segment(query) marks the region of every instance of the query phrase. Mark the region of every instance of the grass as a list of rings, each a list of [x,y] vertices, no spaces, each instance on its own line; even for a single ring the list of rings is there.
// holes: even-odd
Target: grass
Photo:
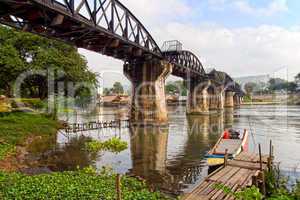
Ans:
[[[62,199],[71,200],[83,199],[88,200],[116,200],[116,183],[115,185],[116,175],[105,172],[101,172],[100,174],[96,174],[92,169],[85,170],[75,171],[29,176],[23,175],[19,173],[6,173],[0,172],[0,199],[20,199],[29,200],[41,199],[58,200]],[[159,200],[168,199],[157,192],[153,192],[149,191],[145,184],[134,178],[123,176],[121,182],[122,200]]]
[[[0,160],[4,158],[7,154],[13,152],[17,144],[22,144],[27,137],[32,136],[48,136],[52,135],[56,133],[59,126],[58,122],[39,114],[19,113],[11,113],[7,115],[0,117]]]

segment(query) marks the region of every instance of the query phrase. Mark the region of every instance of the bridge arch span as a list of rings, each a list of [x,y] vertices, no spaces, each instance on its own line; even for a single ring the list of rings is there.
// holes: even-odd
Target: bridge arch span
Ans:
[[[167,51],[163,52],[163,55],[165,59],[174,65],[173,74],[173,75],[182,77],[183,78],[187,77],[188,73],[192,77],[206,76],[205,75],[205,71],[203,66],[201,62],[197,56],[191,52],[189,51],[184,50],[181,50],[177,51]]]
[[[90,50],[119,59],[124,60],[150,55],[155,57],[162,58],[160,49],[150,34],[141,22],[118,0],[28,0],[20,0],[14,1],[0,0],[0,23],[2,23],[26,31],[61,40],[65,42],[70,43],[78,47]]]

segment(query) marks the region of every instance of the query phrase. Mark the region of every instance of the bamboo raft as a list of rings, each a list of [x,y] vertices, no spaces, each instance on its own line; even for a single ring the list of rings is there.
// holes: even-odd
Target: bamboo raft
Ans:
[[[245,188],[254,185],[258,187],[263,194],[265,194],[265,182],[264,173],[267,169],[271,167],[271,154],[267,156],[261,156],[256,154],[243,152],[233,160],[229,161],[225,161],[224,166],[220,168],[211,174],[190,193],[186,195],[183,199],[186,200],[231,200],[235,199],[233,196],[225,192],[216,185],[226,186],[232,190],[232,192],[236,192],[240,191]]]
[[[106,121],[104,122],[96,121],[84,123],[78,123],[66,124],[64,125],[64,129],[66,133],[69,133],[74,132],[72,133],[88,131],[93,130],[97,130],[109,128],[128,128],[130,125],[130,121],[128,120],[114,120],[110,121]]]

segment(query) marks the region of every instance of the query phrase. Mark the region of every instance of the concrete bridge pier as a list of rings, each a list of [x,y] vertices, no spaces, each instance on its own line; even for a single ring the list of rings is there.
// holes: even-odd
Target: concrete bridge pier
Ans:
[[[130,120],[133,125],[144,126],[160,126],[167,125],[168,121],[167,108],[165,94],[165,81],[167,77],[171,74],[172,70],[172,65],[164,61],[157,59],[146,60],[135,60],[125,64],[124,67],[124,73],[127,78],[131,81],[132,85],[132,96],[131,101]]]
[[[239,94],[235,94],[233,97],[234,105],[236,107],[240,107],[242,100]]]
[[[223,88],[211,87],[208,89],[209,93],[209,109],[212,114],[215,113],[219,113],[223,111],[224,109],[224,93],[222,89]]]
[[[224,92],[222,88],[219,88],[217,92],[217,111],[219,111],[219,112],[224,110],[225,104],[225,96]]]
[[[190,80],[189,85],[189,90],[187,106],[187,114],[192,115],[210,114],[209,113],[209,96],[208,92],[209,82],[201,82],[201,80]]]
[[[225,107],[228,108],[233,108],[235,104],[234,103],[234,95],[235,93],[231,91],[226,91],[225,94]]]

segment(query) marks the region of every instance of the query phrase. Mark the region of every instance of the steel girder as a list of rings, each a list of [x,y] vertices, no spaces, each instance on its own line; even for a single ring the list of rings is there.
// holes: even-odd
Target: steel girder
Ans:
[[[0,22],[7,25],[30,32],[35,33],[49,37],[59,39],[77,46],[91,50],[123,60],[149,55],[162,58],[160,49],[152,37],[140,21],[122,4],[117,0],[0,0]]]
[[[198,57],[193,54],[193,53],[189,51],[185,51],[181,50],[183,51],[169,51],[163,52],[163,55],[167,61],[168,60],[170,63],[174,64],[173,74],[184,78],[188,76],[195,77],[201,77],[205,76],[205,71],[202,64],[198,58]]]
[[[0,0],[0,23],[4,24],[29,32],[64,41],[80,48],[91,50],[109,56],[126,61],[137,59],[153,58],[164,59],[175,65],[173,75],[184,77],[189,73],[193,76],[201,76],[205,74],[202,64],[194,54],[188,51],[164,52],[163,54],[155,41],[140,21],[121,3],[117,0]]]

